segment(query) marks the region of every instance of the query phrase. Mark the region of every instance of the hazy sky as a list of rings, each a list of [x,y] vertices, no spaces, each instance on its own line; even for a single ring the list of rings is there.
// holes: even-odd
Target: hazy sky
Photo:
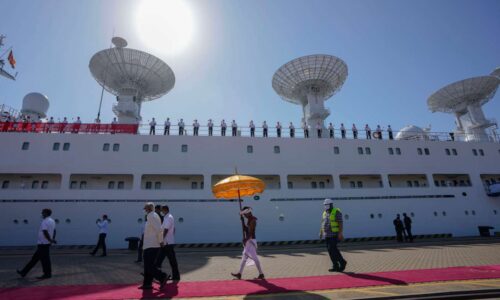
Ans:
[[[180,117],[190,124],[195,117],[204,125],[209,117],[216,121],[236,119],[240,125],[246,125],[251,118],[259,124],[264,120],[273,125],[277,121],[299,123],[301,116],[301,107],[280,100],[271,87],[272,76],[281,65],[297,57],[312,54],[330,54],[342,58],[348,65],[349,75],[341,91],[325,103],[332,112],[328,120],[334,123],[382,125],[391,124],[396,129],[409,124],[424,126],[431,124],[434,131],[447,131],[453,127],[453,118],[447,114],[429,112],[426,103],[427,97],[444,85],[473,76],[486,75],[500,65],[500,0],[401,1],[261,0],[185,0],[192,13],[194,23],[192,40],[181,53],[171,54],[157,47],[151,48],[144,38],[152,35],[145,32],[136,16],[141,1],[123,0],[20,0],[14,1],[0,0],[3,15],[0,19],[0,33],[7,35],[6,46],[13,46],[17,61],[18,81],[0,80],[0,102],[20,109],[23,96],[34,91],[46,94],[50,101],[49,115],[57,118],[81,116],[85,122],[96,118],[101,89],[89,72],[88,63],[94,53],[108,47],[113,34],[127,38],[130,47],[155,54],[171,66],[176,76],[176,85],[169,94],[142,106],[143,121],[156,117],[161,122],[168,116],[175,121]],[[484,107],[486,117],[500,119],[500,95]],[[111,104],[116,100],[112,94],[105,93],[102,114],[103,122],[112,120]],[[177,26],[183,26],[182,19]]]

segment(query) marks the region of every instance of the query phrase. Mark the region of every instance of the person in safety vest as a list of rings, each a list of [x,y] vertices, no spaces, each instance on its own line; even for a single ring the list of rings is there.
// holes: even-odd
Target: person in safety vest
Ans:
[[[328,252],[333,265],[331,269],[328,270],[331,272],[342,272],[346,269],[347,262],[342,256],[342,255],[337,247],[337,243],[343,240],[343,227],[342,214],[339,208],[334,207],[333,200],[327,198],[324,202],[325,209],[322,216],[322,223],[320,231],[320,239],[324,238],[326,243]]]

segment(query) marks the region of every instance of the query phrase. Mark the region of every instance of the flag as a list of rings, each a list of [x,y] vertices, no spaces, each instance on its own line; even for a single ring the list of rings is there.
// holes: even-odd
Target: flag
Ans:
[[[8,60],[12,68],[15,69],[16,61],[13,54],[12,50],[11,50],[8,56]]]

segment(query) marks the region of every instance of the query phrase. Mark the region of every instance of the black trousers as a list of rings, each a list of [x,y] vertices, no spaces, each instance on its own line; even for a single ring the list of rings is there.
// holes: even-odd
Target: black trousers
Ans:
[[[281,137],[281,129],[277,129],[277,137]]]
[[[337,268],[344,264],[346,262],[345,261],[339,250],[337,246],[338,242],[338,241],[337,237],[326,237],[325,240],[328,252],[333,265],[333,268]]]
[[[268,130],[269,129],[265,128],[263,130],[263,137],[268,137]]]
[[[254,137],[255,135],[255,128],[252,127],[250,130],[251,137]]]
[[[165,245],[160,251],[156,264],[158,268],[161,268],[163,262],[166,256],[168,258],[170,266],[171,266],[172,274],[172,279],[175,280],[179,280],[180,276],[175,251],[174,249],[175,245],[172,245],[168,244],[170,245]]]
[[[346,135],[346,131],[345,130],[341,130],[341,135],[342,139],[345,139]]]
[[[184,133],[184,128],[183,127],[179,127],[178,134],[179,135],[183,135]]]
[[[366,131],[366,139],[371,139],[371,131]]]
[[[388,134],[390,140],[393,140],[393,135],[392,131],[389,131]]]
[[[333,130],[329,130],[329,134],[330,138],[334,138],[334,131]]]
[[[194,129],[194,131],[193,135],[196,136],[198,136],[199,127],[194,127],[193,131]]]
[[[295,133],[294,129],[290,129],[290,137],[293,138]]]
[[[214,135],[213,134],[213,127],[209,127],[208,130],[209,137],[210,136]]]
[[[170,126],[165,126],[164,131],[164,135],[169,135],[170,130]]]
[[[413,242],[413,236],[411,231],[411,227],[406,227],[405,230],[406,228],[407,237],[410,242]]]
[[[150,126],[150,130],[149,134],[151,135],[155,135],[155,126]]]
[[[26,266],[22,269],[21,273],[25,275],[29,273],[29,271],[39,262],[37,261],[41,261],[43,272],[45,276],[51,276],[52,274],[51,264],[50,257],[50,245],[48,244],[39,244],[38,243],[36,252],[33,255],[31,259]]]
[[[357,131],[353,131],[353,138],[356,139],[357,139],[358,132]]]
[[[232,136],[236,136],[237,132],[237,128],[236,127],[232,127]]]
[[[224,128],[223,126],[221,129],[221,136],[225,136],[226,130],[225,126]]]
[[[139,242],[138,251],[138,255],[137,260],[138,262],[142,262],[143,254],[143,236],[142,236]]]
[[[107,255],[106,249],[106,245],[105,241],[106,237],[106,233],[100,233],[99,236],[98,241],[96,246],[92,252],[92,254],[95,254],[97,252],[100,247],[102,247],[103,251],[103,255]]]
[[[309,138],[309,131],[310,130],[306,129],[304,131],[304,136],[305,138]]]
[[[161,248],[148,248],[143,250],[144,266],[144,275],[143,286],[151,286],[154,278],[159,281],[165,279],[166,274],[162,272],[157,268],[156,263],[160,249]]]
[[[320,138],[321,138],[322,134],[322,130],[321,129],[317,129],[317,137]]]
[[[398,242],[403,242],[403,231],[405,230],[396,229],[396,238]]]

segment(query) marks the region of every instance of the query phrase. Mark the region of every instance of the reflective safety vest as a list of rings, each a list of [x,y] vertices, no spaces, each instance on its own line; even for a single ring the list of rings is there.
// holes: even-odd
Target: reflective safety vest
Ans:
[[[339,231],[339,222],[336,221],[336,216],[337,212],[340,212],[340,209],[334,207],[331,212],[329,218],[330,222],[331,230],[333,233],[338,233]],[[327,212],[325,210],[323,213],[323,220],[326,216]]]

